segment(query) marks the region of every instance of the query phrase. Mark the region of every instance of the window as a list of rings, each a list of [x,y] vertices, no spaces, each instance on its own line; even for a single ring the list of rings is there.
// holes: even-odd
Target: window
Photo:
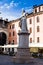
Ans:
[[[37,32],[41,31],[39,30],[39,26],[37,26]]]
[[[11,42],[10,40],[8,44],[11,44]]]
[[[32,24],[32,20],[30,18],[30,24]]]
[[[42,7],[42,12],[43,10],[43,5]]]
[[[14,39],[13,42],[14,44]]]
[[[39,13],[40,11],[40,6],[39,8]]]
[[[10,24],[10,28],[11,30],[11,26]]]
[[[39,17],[37,17],[37,22],[39,22]]]
[[[39,37],[37,37],[37,41],[39,44]]]
[[[32,33],[32,28],[30,28],[30,33]]]
[[[30,38],[30,43],[32,43],[32,38]]]
[[[13,35],[14,37],[15,33],[13,30]]]
[[[13,39],[12,44],[14,44],[14,40]]]
[[[13,23],[12,28],[13,30],[15,26],[15,25]]]
[[[11,37],[11,32],[9,32],[9,37]]]
[[[37,7],[35,10],[35,13],[37,13]]]

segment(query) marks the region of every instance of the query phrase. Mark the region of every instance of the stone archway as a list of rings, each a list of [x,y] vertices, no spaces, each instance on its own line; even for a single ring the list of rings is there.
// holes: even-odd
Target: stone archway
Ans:
[[[2,45],[6,44],[6,41],[7,37],[5,33],[4,32],[0,32],[0,45]]]

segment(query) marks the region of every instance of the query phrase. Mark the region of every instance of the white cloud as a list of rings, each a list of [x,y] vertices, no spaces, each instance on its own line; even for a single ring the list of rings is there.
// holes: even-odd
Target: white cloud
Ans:
[[[0,13],[1,11],[0,17],[3,17],[4,19],[8,18],[8,20],[13,20],[19,18],[21,14],[20,9],[18,13],[18,8],[16,11],[16,8],[13,12],[12,8],[15,7],[16,7],[22,3],[20,2],[16,2],[12,1],[9,3],[5,3],[0,5]]]
[[[11,1],[10,6],[13,7],[14,5],[14,1]]]
[[[0,5],[0,9],[3,9],[5,7],[1,6]]]
[[[31,8],[30,9],[26,9],[26,12],[30,13],[34,10]]]
[[[7,17],[9,21],[12,20],[16,19],[14,18],[16,17],[10,15],[6,17],[6,19]]]
[[[10,13],[12,12],[8,12],[4,11],[6,12],[1,11],[0,18],[1,16],[4,20],[5,19],[7,18],[10,22],[10,20],[14,20],[20,17],[20,13],[18,11],[18,15],[16,12]]]
[[[4,8],[9,9],[13,7],[16,7],[20,4],[18,3],[14,3],[16,2],[12,1],[8,4],[9,3],[5,3],[2,5],[0,7],[2,10]]]
[[[17,7],[19,4],[20,3],[15,3],[13,0],[10,4],[10,7],[14,7],[13,6]]]
[[[0,17],[4,18],[2,19],[6,19],[7,18],[10,22],[10,20],[14,20],[15,18],[16,17],[7,13],[5,14],[6,13],[2,13],[1,15],[0,13]],[[8,14],[8,15],[7,16],[7,14]]]

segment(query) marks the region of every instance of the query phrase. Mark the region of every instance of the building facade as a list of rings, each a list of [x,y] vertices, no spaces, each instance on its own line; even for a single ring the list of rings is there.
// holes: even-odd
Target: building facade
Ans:
[[[29,43],[43,43],[43,29],[42,28],[43,28],[43,5],[40,5],[40,6],[36,6],[33,8],[33,12],[27,15],[27,27],[28,27],[28,30],[30,32],[30,36],[29,36]],[[20,19],[14,20],[9,23],[8,26],[9,29],[8,30],[9,30],[9,36],[10,36],[10,33],[12,35],[11,37],[9,37],[9,41],[11,41],[12,43],[13,39],[14,39],[15,44],[18,44],[19,41],[18,40],[19,37],[18,37],[18,32],[21,30],[19,23],[20,22]],[[12,37],[13,35],[12,35],[13,34],[13,31],[12,30],[15,30],[15,38],[14,37]],[[13,27],[13,24],[14,24],[14,29],[13,28],[10,29],[9,27]],[[12,37],[12,39],[10,39]],[[11,31],[12,31],[12,32]],[[16,41],[16,42],[15,41]]]
[[[19,24],[20,20],[18,19],[16,20],[14,20],[9,23],[8,24],[8,43],[16,45],[18,41],[18,32],[20,29]]]
[[[30,33],[31,33],[29,37],[29,42],[32,43],[43,43],[43,37],[42,39],[43,35],[43,28],[42,30],[43,24],[43,5],[39,5],[41,6],[34,7],[33,12],[33,13],[28,16],[27,17],[28,28]]]
[[[6,19],[7,20],[3,20],[1,17],[0,20],[0,45],[3,46],[1,45],[6,45],[8,42],[8,33],[7,29],[8,25],[7,27],[8,20]]]
[[[28,31],[30,34],[29,39],[29,43],[32,44],[34,43],[34,45],[39,43],[40,45],[42,43],[43,45],[43,28],[42,30],[43,26],[43,3],[42,5],[36,6],[33,7],[33,12],[29,14],[27,14],[27,25]],[[19,38],[18,34],[21,30],[20,25],[20,20],[21,18],[18,19],[14,20],[13,20],[8,23],[7,24],[7,29],[5,28],[3,29],[3,33],[4,31],[7,35],[7,43],[5,44],[10,45],[12,45],[10,46],[15,45],[19,45]],[[13,47],[14,49],[14,46]]]

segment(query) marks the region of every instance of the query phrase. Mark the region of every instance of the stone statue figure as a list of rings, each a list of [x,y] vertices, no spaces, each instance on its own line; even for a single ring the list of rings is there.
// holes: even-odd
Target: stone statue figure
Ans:
[[[23,10],[22,13],[22,15],[20,23],[21,31],[23,32],[27,31],[27,27],[26,16],[25,10]]]
[[[30,34],[27,29],[27,20],[26,22],[27,18],[26,20],[27,15],[26,17],[27,13],[26,15],[25,10],[22,11],[22,16],[20,22],[21,27],[21,31],[18,33],[19,37],[19,44],[17,49],[17,53],[15,57],[14,58],[14,62],[21,63],[29,63],[31,61],[29,48],[29,36]]]

